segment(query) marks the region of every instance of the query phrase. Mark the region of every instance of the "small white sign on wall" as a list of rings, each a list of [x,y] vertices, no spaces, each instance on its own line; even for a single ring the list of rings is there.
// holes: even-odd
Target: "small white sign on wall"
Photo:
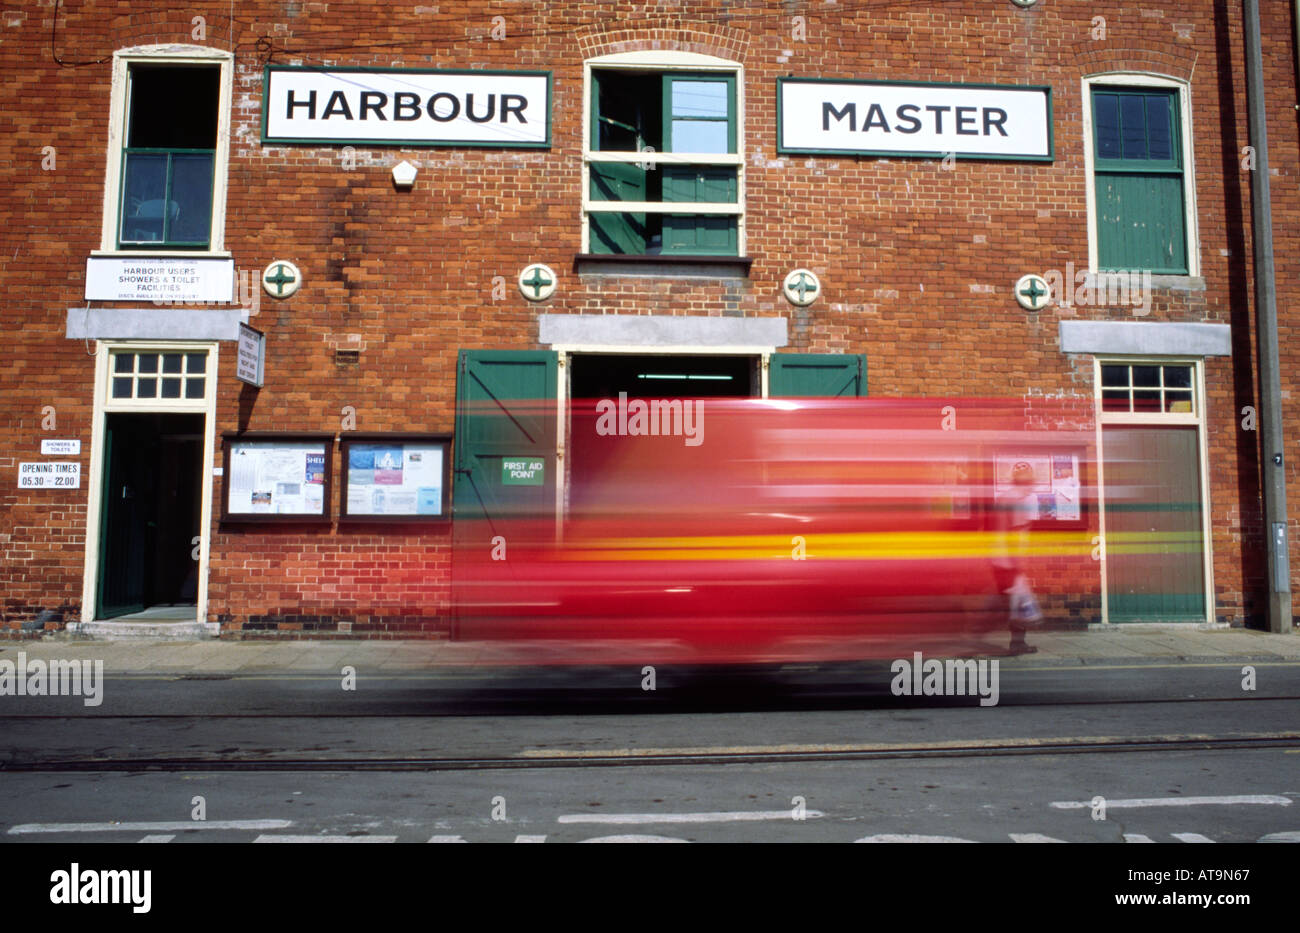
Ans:
[[[81,439],[41,439],[41,455],[76,456],[81,454]]]
[[[239,334],[236,367],[236,377],[241,381],[260,388],[264,382],[265,350],[265,337],[263,333],[241,322],[239,326]]]
[[[18,488],[29,489],[58,488],[81,488],[81,464],[74,462],[39,462],[35,463],[19,463]]]

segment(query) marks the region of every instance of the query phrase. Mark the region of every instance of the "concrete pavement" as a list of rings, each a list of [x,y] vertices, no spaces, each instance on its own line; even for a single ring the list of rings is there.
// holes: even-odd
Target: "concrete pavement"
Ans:
[[[592,664],[633,664],[653,653],[640,651],[633,645],[600,646],[595,649],[561,642],[508,643],[417,640],[218,640],[85,640],[63,632],[43,638],[0,642],[0,660],[15,660],[21,650],[29,661],[89,657],[102,660],[107,673],[247,674],[337,672],[346,665],[391,672],[482,666],[573,663],[575,657]],[[1039,649],[1036,654],[1002,658],[1003,665],[1088,665],[1167,660],[1202,661],[1300,662],[1300,634],[1277,635],[1242,629],[1176,629],[1118,625],[1114,630],[1029,632],[1029,643]],[[961,654],[999,657],[1006,637],[991,637],[979,647]]]

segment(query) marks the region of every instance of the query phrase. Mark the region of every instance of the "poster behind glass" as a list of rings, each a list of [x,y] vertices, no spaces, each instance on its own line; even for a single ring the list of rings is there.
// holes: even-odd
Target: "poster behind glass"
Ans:
[[[262,440],[256,441],[228,440],[228,465],[226,475],[226,512],[228,516],[325,516],[327,507],[326,474],[327,443],[323,441]]]
[[[445,508],[444,494],[446,445],[444,441],[379,440],[372,442],[349,441],[345,446],[346,489],[344,517],[396,517],[430,519],[443,517]]]

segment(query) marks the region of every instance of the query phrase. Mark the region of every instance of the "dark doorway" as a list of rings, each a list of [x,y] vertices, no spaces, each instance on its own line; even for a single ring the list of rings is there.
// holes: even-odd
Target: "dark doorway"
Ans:
[[[201,414],[106,414],[105,465],[100,538],[97,618],[107,619],[158,606],[197,607],[198,561],[193,558],[200,523],[201,477],[205,417]]]
[[[626,392],[629,399],[756,397],[760,395],[757,357],[739,356],[594,355],[573,355],[570,360],[570,398],[576,400],[617,399],[619,392]]]
[[[629,487],[645,491],[651,478],[641,474],[627,460],[627,447],[600,435],[594,404],[605,399],[618,403],[623,392],[628,400],[684,400],[760,397],[759,358],[755,356],[635,355],[573,355],[570,359],[570,407],[567,505],[571,513],[615,509],[627,498]],[[677,479],[671,475],[654,476],[654,482],[672,485]]]

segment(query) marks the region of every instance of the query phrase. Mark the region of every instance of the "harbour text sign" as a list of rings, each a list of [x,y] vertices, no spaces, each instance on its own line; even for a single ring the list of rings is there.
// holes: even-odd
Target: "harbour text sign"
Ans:
[[[264,79],[263,142],[391,145],[406,146],[487,146],[517,148],[544,148],[550,145],[551,73],[518,71],[376,70],[367,69],[267,66]]]

